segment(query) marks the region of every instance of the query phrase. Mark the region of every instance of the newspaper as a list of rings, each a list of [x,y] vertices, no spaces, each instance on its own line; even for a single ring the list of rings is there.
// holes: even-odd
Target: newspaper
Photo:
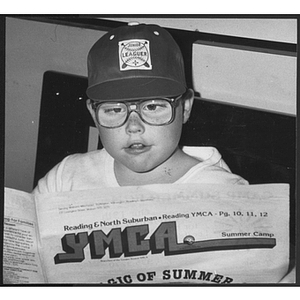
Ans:
[[[45,279],[39,254],[39,241],[37,221],[35,205],[34,200],[32,195],[21,191],[5,188],[5,200],[4,204],[5,208],[4,213],[3,250],[3,284],[10,284],[44,283]]]
[[[39,283],[148,284],[201,284],[278,283],[287,273],[289,262],[289,186],[285,184],[273,184],[241,186],[178,184],[135,187],[110,188],[84,191],[77,191],[40,195],[35,198],[31,195],[17,191],[6,189],[5,210],[4,259],[4,277],[7,283]],[[12,246],[13,241],[20,241],[18,246]]]

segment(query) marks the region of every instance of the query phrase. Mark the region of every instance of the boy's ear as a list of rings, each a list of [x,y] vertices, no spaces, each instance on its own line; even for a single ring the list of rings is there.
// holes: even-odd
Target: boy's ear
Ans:
[[[92,107],[92,104],[90,99],[87,99],[86,104],[88,110],[92,117],[94,121],[95,125],[97,125],[95,112]]]
[[[192,89],[188,89],[184,96],[183,103],[183,124],[185,124],[188,120],[190,116],[191,113],[194,100],[194,91]]]

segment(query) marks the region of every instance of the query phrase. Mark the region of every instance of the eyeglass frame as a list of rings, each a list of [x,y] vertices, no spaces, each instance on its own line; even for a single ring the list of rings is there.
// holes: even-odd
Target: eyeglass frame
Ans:
[[[92,108],[95,112],[96,120],[98,124],[102,127],[107,128],[117,128],[123,126],[127,121],[130,115],[133,111],[137,113],[142,121],[147,124],[153,126],[162,126],[170,124],[173,122],[176,116],[176,112],[175,108],[177,107],[180,102],[179,100],[183,100],[185,92],[184,94],[179,95],[174,98],[167,98],[163,97],[159,98],[148,99],[133,101],[98,101],[90,99]],[[171,118],[168,122],[160,124],[152,124],[146,121],[142,116],[140,110],[140,105],[144,102],[148,101],[151,100],[166,100],[171,106],[172,110],[172,114]],[[101,124],[98,117],[98,111],[102,104],[106,104],[108,103],[120,103],[125,105],[127,109],[127,115],[123,122],[119,125],[115,126],[106,126]],[[129,107],[133,105],[137,106],[134,108],[136,109],[132,109]]]

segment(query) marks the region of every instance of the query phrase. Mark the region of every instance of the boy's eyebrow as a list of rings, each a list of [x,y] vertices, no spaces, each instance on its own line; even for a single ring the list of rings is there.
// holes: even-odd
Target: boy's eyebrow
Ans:
[[[186,92],[184,93],[176,96],[168,97],[155,97],[147,99],[148,98],[137,100],[139,99],[133,100],[125,100],[121,101],[107,100],[99,100],[89,99],[92,103],[93,104],[97,105],[103,103],[137,103],[149,101],[154,100],[166,100],[174,102],[174,101],[178,100],[184,96]]]

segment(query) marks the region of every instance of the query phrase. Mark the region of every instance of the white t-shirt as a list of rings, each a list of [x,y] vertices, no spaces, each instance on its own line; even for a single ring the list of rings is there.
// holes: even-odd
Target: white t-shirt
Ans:
[[[60,192],[76,190],[96,189],[103,187],[120,187],[114,173],[114,159],[103,149],[81,154],[76,154],[68,156],[47,173],[45,177],[39,180],[38,184],[32,193],[41,193]],[[241,177],[232,173],[226,164],[222,159],[218,150],[212,147],[183,147],[183,151],[189,155],[199,159],[199,163],[190,169],[189,171],[176,181],[176,183],[205,183],[228,184],[248,184],[248,182]]]

